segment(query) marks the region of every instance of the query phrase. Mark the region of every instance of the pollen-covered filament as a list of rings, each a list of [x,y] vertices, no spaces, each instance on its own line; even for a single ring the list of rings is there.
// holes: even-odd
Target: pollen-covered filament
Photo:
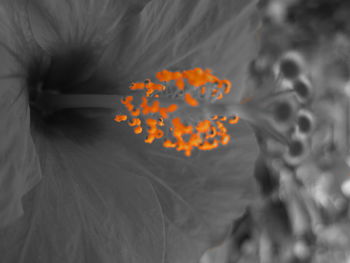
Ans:
[[[179,72],[172,72],[164,70],[156,74],[157,83],[148,80],[140,83],[132,83],[130,90],[140,92],[136,96],[130,95],[122,98],[120,102],[124,105],[125,111],[118,114],[114,117],[116,122],[127,122],[130,127],[132,127],[135,134],[146,133],[145,143],[152,143],[156,140],[161,139],[165,148],[173,148],[179,151],[184,151],[186,156],[190,156],[193,149],[206,150],[211,150],[216,148],[220,145],[225,145],[229,143],[231,139],[225,124],[235,124],[239,121],[239,117],[235,115],[229,116],[222,115],[218,116],[217,112],[211,112],[211,105],[222,98],[231,91],[231,83],[227,80],[221,80],[212,74],[210,70],[205,70],[198,68],[194,68],[196,69]]]

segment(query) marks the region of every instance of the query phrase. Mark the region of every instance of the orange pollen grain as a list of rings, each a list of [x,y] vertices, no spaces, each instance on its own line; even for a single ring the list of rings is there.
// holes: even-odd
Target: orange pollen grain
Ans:
[[[163,126],[165,125],[164,120],[163,118],[159,118],[158,122],[157,123],[158,125],[162,127]]]
[[[134,132],[135,134],[139,134],[142,133],[143,129],[141,126],[138,126],[134,128]]]
[[[131,104],[125,104],[125,106],[129,112],[132,112],[134,110],[134,106]]]
[[[238,123],[238,122],[240,118],[237,116],[234,117],[228,120],[229,125],[230,124],[234,124]]]
[[[168,82],[172,80],[172,72],[171,72],[167,70],[163,70],[163,71],[157,73],[156,76],[157,79],[162,82]]]
[[[161,130],[159,129],[158,128],[154,134],[155,138],[159,139],[163,137],[164,136],[164,132]]]
[[[154,142],[155,138],[155,136],[153,135],[148,135],[144,141],[145,141],[145,142],[150,144]]]
[[[133,100],[133,96],[127,96],[123,98],[122,97],[121,102],[123,104],[130,104]]]
[[[222,136],[221,139],[221,144],[223,145],[227,145],[229,142],[231,138],[230,135],[226,134]]]
[[[131,113],[131,115],[135,117],[139,116],[141,112],[140,109],[132,109],[130,113]]]
[[[228,80],[224,80],[221,82],[225,85],[224,92],[226,94],[230,93],[232,86],[231,82]]]
[[[206,120],[198,122],[197,126],[196,127],[197,131],[201,133],[207,133],[205,132],[209,131],[211,124],[212,123],[208,120]]]
[[[196,146],[196,147],[200,145],[203,141],[200,135],[198,134],[192,134],[190,139],[189,141],[191,145]]]
[[[127,120],[128,119],[127,115],[116,115],[114,120],[117,122],[122,122]]]
[[[160,114],[162,118],[167,119],[168,117],[168,112],[167,108],[161,107],[159,110],[159,114]]]
[[[154,101],[153,103],[149,108],[150,112],[153,113],[157,113],[159,110],[160,106],[160,102],[158,101]]]
[[[215,97],[218,92],[217,88],[216,90],[215,88],[212,92],[211,96],[214,97]]]
[[[208,134],[207,133],[207,138],[212,138],[216,137],[217,133],[217,129],[216,128],[212,126]]]
[[[141,125],[141,120],[137,118],[134,118],[130,120],[128,124],[132,127]]]
[[[178,109],[178,105],[176,104],[172,104],[170,105],[166,108],[167,112],[171,113],[176,111]]]
[[[176,85],[179,90],[184,90],[185,84],[183,79],[181,78],[180,78],[176,80]]]
[[[185,102],[189,105],[193,107],[195,107],[199,105],[199,103],[195,98],[194,99],[190,93],[186,93],[184,97]]]
[[[222,98],[225,96],[221,93],[215,98],[218,100],[224,99]]]
[[[211,150],[217,148],[219,145],[217,140],[215,140],[211,143],[207,141],[203,143],[203,144],[198,147],[201,150]]]
[[[143,90],[145,88],[145,84],[143,83],[132,83],[132,85],[130,87],[131,90]]]
[[[216,121],[216,126],[217,124],[218,129],[220,129],[224,128],[224,124],[222,122],[218,121]]]
[[[151,127],[156,127],[157,125],[157,120],[149,118],[147,119],[146,120],[146,124]]]
[[[176,148],[177,144],[176,146],[176,143],[173,143],[173,142],[169,140],[165,140],[163,144],[164,147],[167,148]]]

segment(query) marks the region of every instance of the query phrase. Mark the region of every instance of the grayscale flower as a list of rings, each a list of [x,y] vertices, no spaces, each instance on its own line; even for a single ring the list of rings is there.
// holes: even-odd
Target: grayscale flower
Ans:
[[[91,107],[51,109],[41,93],[72,95],[76,94],[125,95],[131,82],[142,81],[163,69],[188,69],[198,66],[212,69],[233,82],[234,94],[226,101],[240,101],[245,79],[246,65],[255,54],[257,46],[255,32],[257,20],[254,1],[240,0],[152,0],[148,1],[126,0],[33,0],[3,0],[0,4],[0,55],[1,59],[0,70],[0,247],[1,262],[70,263],[105,263],[116,262],[125,263],[196,262],[205,250],[220,243],[228,234],[234,219],[240,216],[255,197],[255,188],[252,172],[257,150],[253,134],[248,126],[242,121],[232,130],[233,142],[215,151],[194,153],[190,158],[161,147],[157,144],[147,145],[140,136],[131,134],[128,128],[116,124],[113,120],[113,110]]]

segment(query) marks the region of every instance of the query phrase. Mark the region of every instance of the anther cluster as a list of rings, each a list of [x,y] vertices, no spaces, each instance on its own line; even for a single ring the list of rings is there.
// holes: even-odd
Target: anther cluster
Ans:
[[[211,150],[216,148],[221,145],[227,145],[231,139],[226,126],[228,124],[232,125],[238,123],[239,116],[220,116],[207,114],[203,114],[208,103],[214,103],[220,100],[231,91],[231,82],[227,80],[222,80],[213,75],[210,70],[204,70],[200,68],[189,70],[172,72],[168,70],[164,70],[156,74],[157,82],[153,82],[149,79],[143,82],[133,83],[130,87],[131,91],[137,92],[137,95],[129,95],[123,98],[121,102],[126,110],[124,113],[117,114],[115,118],[115,122],[127,122],[133,129],[135,134],[146,133],[145,143],[152,143],[158,139],[162,139],[162,143],[165,148],[173,148],[179,151],[183,151],[186,156],[190,156],[193,149],[205,150]]]

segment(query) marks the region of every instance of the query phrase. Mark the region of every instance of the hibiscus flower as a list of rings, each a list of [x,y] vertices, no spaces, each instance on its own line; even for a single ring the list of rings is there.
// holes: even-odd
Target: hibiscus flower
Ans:
[[[252,174],[257,149],[251,129],[242,120],[230,131],[233,141],[218,150],[195,153],[190,157],[163,147],[159,144],[145,145],[143,137],[131,133],[129,128],[115,124],[113,109],[90,107],[52,109],[39,100],[42,91],[58,94],[128,95],[130,82],[142,81],[163,69],[183,70],[198,67],[209,68],[232,81],[233,91],[226,103],[241,101],[246,75],[246,65],[256,52],[256,18],[255,1],[233,0],[171,0],[129,1],[114,0],[69,0],[5,1],[0,3],[1,20],[0,113],[1,154],[0,177],[0,246],[1,262],[72,263],[86,262],[101,263],[119,262],[126,263],[197,262],[205,250],[220,243],[228,234],[234,219],[238,218],[255,197],[255,185]]]

